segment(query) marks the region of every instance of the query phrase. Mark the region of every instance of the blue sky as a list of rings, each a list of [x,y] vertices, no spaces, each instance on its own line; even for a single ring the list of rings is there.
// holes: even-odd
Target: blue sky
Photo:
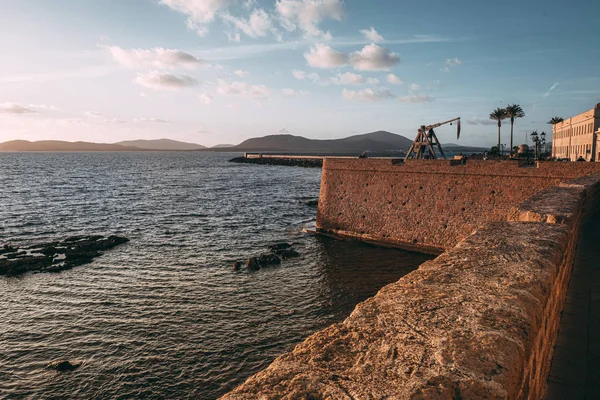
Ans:
[[[554,115],[568,117],[590,109],[600,100],[599,50],[600,1],[505,1],[501,2],[429,0],[414,1],[352,0],[30,0],[24,1],[0,0],[0,47],[4,55],[0,68],[0,141],[16,139],[39,140],[49,139],[106,142],[142,138],[168,138],[210,145],[241,142],[246,138],[286,132],[312,138],[336,138],[383,129],[413,138],[417,127],[459,116],[463,118],[462,144],[492,146],[496,141],[496,126],[487,117],[493,108],[519,103],[528,115],[516,124],[515,143],[524,142],[526,133],[534,129],[551,131],[545,122]],[[456,141],[451,127],[438,131],[443,142]],[[503,129],[502,143],[509,143],[508,124]]]

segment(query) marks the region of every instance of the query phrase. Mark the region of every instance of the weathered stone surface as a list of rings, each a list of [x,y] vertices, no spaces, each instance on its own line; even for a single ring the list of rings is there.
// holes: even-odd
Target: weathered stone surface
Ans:
[[[571,222],[574,216],[579,210],[584,198],[585,190],[582,186],[557,186],[542,190],[516,207],[513,207],[509,212],[507,217],[509,221],[534,222],[540,222],[556,224],[567,224]]]
[[[129,241],[127,238],[112,235],[108,237],[95,235],[91,236],[74,236],[60,241],[27,246],[22,248],[4,245],[0,254],[0,275],[17,275],[29,272],[58,272],[91,262],[95,257],[100,256],[102,251],[108,250]]]
[[[280,357],[266,370],[252,377],[243,385],[223,398],[227,399],[364,398],[516,398],[530,390],[529,376],[537,376],[537,360],[531,361],[540,337],[544,338],[557,315],[549,316],[547,306],[552,303],[553,290],[569,246],[570,233],[566,226],[534,223],[496,223],[470,237],[456,247],[393,284],[386,286],[374,297],[358,305],[348,319],[315,334],[291,352]]]
[[[600,170],[600,163],[567,163],[547,162],[532,166],[520,165],[518,161],[486,161],[470,160],[465,164],[442,160],[410,160],[402,164],[390,159],[365,159],[325,158],[317,220],[317,229],[323,232],[355,237],[360,239],[398,245],[409,249],[438,254],[452,247],[486,223],[506,220],[511,209],[541,190],[557,185],[565,181],[591,174]]]

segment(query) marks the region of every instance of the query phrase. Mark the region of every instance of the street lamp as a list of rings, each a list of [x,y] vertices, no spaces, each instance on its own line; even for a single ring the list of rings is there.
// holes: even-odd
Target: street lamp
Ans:
[[[501,144],[501,157],[503,157],[505,148],[506,148],[506,144]]]
[[[537,133],[537,131],[533,131],[530,135],[534,144],[534,152],[535,158],[536,160],[540,158],[541,154],[542,146],[546,145],[546,134],[547,133],[543,132],[540,134]]]

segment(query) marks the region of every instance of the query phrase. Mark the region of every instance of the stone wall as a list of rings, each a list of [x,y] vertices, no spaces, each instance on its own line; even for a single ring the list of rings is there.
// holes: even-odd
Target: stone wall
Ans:
[[[472,399],[542,399],[578,237],[580,224],[586,213],[597,208],[600,197],[600,173],[543,190],[506,212],[507,221],[489,223],[434,260],[425,263],[417,270],[380,290],[376,296],[360,304],[346,320],[314,334],[292,351],[278,358],[265,370],[248,379],[246,383],[224,397],[228,399]]]
[[[453,247],[485,223],[505,220],[510,209],[542,189],[556,185],[565,180],[580,177],[600,170],[600,163],[562,163],[550,162],[529,166],[517,161],[484,161],[470,160],[465,164],[452,160],[409,160],[405,163],[390,159],[332,159],[326,158],[324,162],[317,222],[317,227],[321,232],[360,238],[364,240],[395,245],[408,249],[437,254]]]

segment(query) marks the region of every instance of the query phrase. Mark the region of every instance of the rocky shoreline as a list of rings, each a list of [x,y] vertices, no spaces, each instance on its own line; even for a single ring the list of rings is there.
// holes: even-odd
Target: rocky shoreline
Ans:
[[[254,158],[238,157],[229,160],[229,162],[240,163],[253,164],[268,165],[291,166],[295,166],[307,168],[322,168],[323,162],[323,158],[297,158],[281,156],[276,158],[272,157],[264,157],[260,158],[258,157]]]
[[[119,245],[129,242],[128,238],[112,235],[107,237],[99,235],[88,235],[86,236],[73,236],[60,241],[55,241],[20,247],[7,244],[0,247],[0,275],[11,276],[19,275],[29,272],[58,272],[89,263],[95,258],[101,255],[103,251],[111,249]]]

